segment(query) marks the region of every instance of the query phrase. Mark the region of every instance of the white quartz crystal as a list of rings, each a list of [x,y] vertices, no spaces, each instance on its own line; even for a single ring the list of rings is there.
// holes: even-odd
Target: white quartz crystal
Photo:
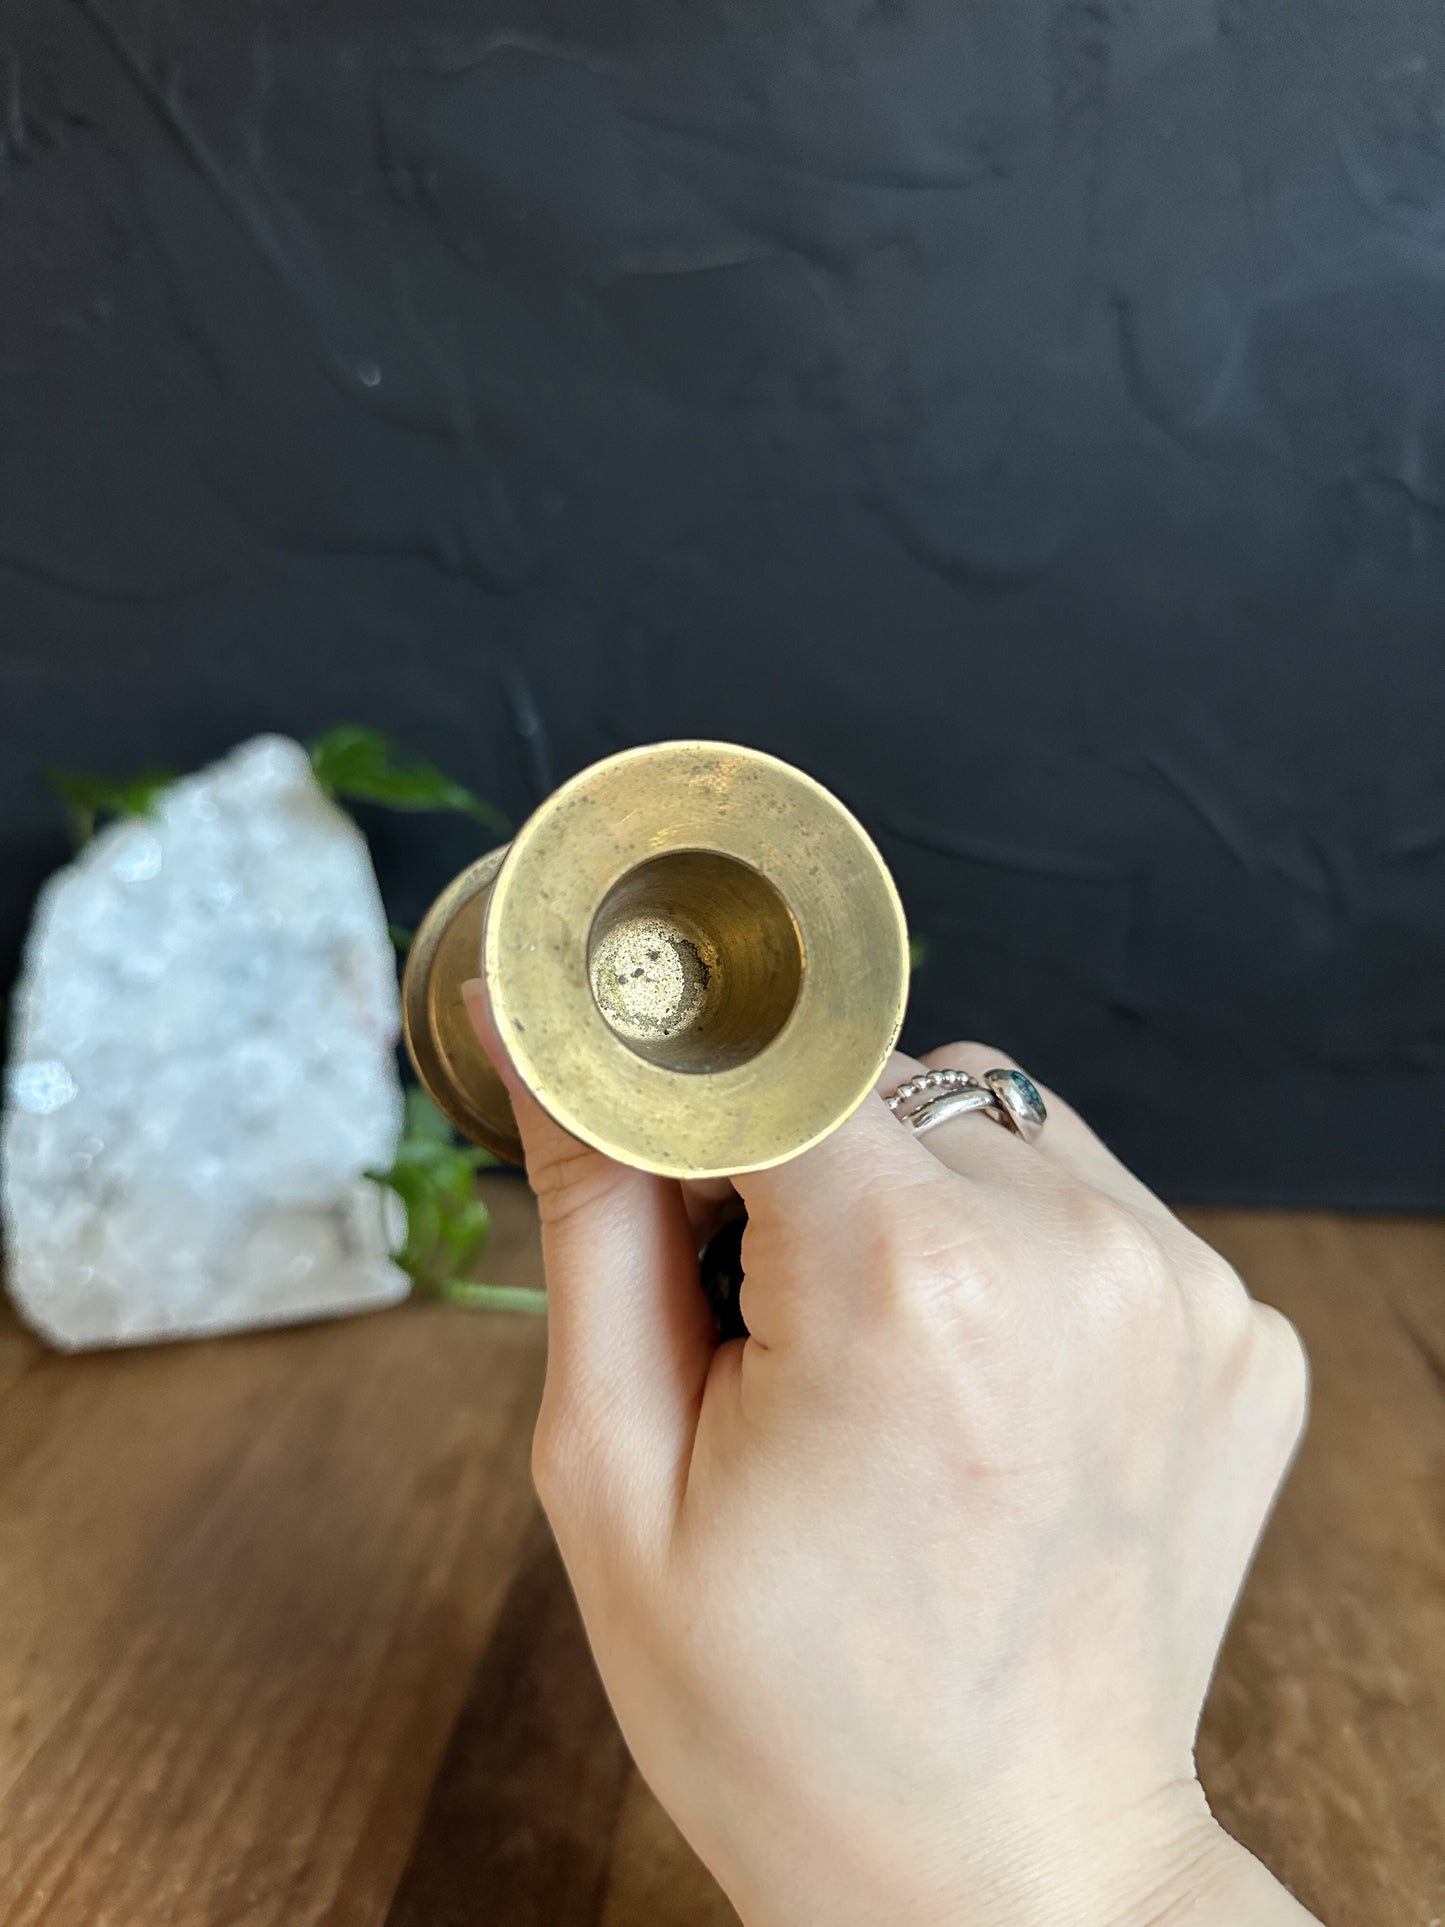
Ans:
[[[392,1208],[364,1172],[390,1164],[403,1110],[394,1054],[399,1017],[393,952],[365,840],[316,784],[305,751],[287,738],[261,737],[163,794],[152,817],[123,821],[104,831],[41,892],[13,1008],[1,1161],[7,1286],[25,1318],[52,1343],[67,1348],[129,1343],[278,1323],[391,1303],[406,1294],[407,1278],[389,1259]]]

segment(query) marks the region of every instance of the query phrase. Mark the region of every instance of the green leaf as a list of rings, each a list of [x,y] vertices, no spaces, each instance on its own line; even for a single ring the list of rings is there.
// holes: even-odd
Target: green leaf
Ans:
[[[415,931],[395,922],[388,922],[388,935],[395,949],[403,956],[407,954],[415,938]]]
[[[439,1191],[439,1205],[443,1218],[442,1239],[449,1252],[461,1253],[473,1247],[479,1252],[490,1227],[490,1215],[485,1206],[474,1195],[468,1173],[465,1188],[458,1188],[454,1183]],[[451,1268],[458,1268],[459,1258]]]
[[[396,1256],[396,1263],[417,1282],[431,1262],[441,1239],[442,1216],[440,1203],[425,1173],[418,1168],[397,1164],[385,1173],[369,1173],[373,1180],[393,1190],[406,1207],[407,1231],[405,1242]]]
[[[343,725],[328,732],[309,746],[313,769],[319,783],[334,796],[379,803],[404,811],[438,811],[464,813],[503,835],[510,828],[504,817],[489,804],[427,762],[406,757],[381,732],[359,725]]]
[[[442,1159],[435,1159],[430,1168],[431,1180],[445,1210],[453,1217],[461,1219],[471,1210],[475,1197],[475,1177],[471,1169],[460,1156],[453,1153]]]
[[[513,1308],[533,1308],[506,1298],[473,1298],[467,1295],[466,1279],[485,1249],[491,1226],[490,1210],[475,1194],[476,1171],[495,1162],[486,1152],[459,1141],[447,1120],[419,1087],[407,1094],[403,1133],[388,1171],[368,1173],[374,1181],[391,1189],[403,1202],[407,1216],[407,1235],[396,1259],[418,1291],[462,1303],[492,1303]],[[503,1289],[486,1286],[487,1293]]]
[[[479,1261],[485,1241],[485,1237],[475,1240],[467,1240],[457,1244],[445,1238],[437,1250],[435,1265],[429,1266],[424,1288],[437,1292],[449,1276],[466,1277]]]
[[[45,771],[45,783],[66,807],[74,844],[79,848],[93,837],[100,817],[149,815],[158,797],[177,779],[173,771],[151,768],[120,782],[102,776],[52,767]]]
[[[918,969],[927,963],[930,952],[929,940],[920,934],[910,938],[909,948],[910,964],[913,969]]]

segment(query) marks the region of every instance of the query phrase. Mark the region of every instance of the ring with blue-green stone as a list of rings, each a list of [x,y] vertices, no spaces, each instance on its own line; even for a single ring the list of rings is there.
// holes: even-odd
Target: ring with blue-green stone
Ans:
[[[985,1073],[983,1081],[997,1097],[1009,1123],[1026,1142],[1036,1140],[1047,1119],[1047,1108],[1038,1089],[1026,1074],[1014,1068],[996,1068]]]
[[[986,1072],[981,1080],[966,1072],[945,1068],[919,1074],[886,1096],[890,1111],[917,1136],[957,1116],[976,1110],[1030,1142],[1038,1137],[1048,1114],[1043,1100],[1034,1083],[1021,1071],[1002,1067]]]

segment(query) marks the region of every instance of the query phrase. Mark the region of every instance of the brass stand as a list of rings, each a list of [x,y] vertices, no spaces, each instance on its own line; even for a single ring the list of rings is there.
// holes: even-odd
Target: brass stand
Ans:
[[[548,797],[508,847],[490,853],[452,882],[426,915],[410,951],[403,990],[405,1035],[420,1081],[462,1133],[513,1162],[522,1157],[507,1093],[476,1042],[459,990],[466,979],[483,977],[502,1048],[536,1099],[573,1135],[627,1164],[676,1177],[720,1176],[779,1163],[823,1138],[854,1110],[880,1074],[901,1024],[908,983],[908,945],[901,906],[883,859],[855,819],[812,778],[763,753],[721,744],[683,741],[628,751],[586,769]]]

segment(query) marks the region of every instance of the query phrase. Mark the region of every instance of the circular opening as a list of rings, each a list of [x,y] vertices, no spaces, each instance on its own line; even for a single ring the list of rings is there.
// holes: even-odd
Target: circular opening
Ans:
[[[779,1033],[796,1003],[802,977],[803,951],[797,928],[780,894],[767,879],[744,863],[714,852],[685,851],[654,858],[631,871],[610,891],[594,918],[588,941],[588,973],[597,1007],[612,1030],[634,1053],[670,1069],[692,1073],[729,1069],[756,1057]]]

